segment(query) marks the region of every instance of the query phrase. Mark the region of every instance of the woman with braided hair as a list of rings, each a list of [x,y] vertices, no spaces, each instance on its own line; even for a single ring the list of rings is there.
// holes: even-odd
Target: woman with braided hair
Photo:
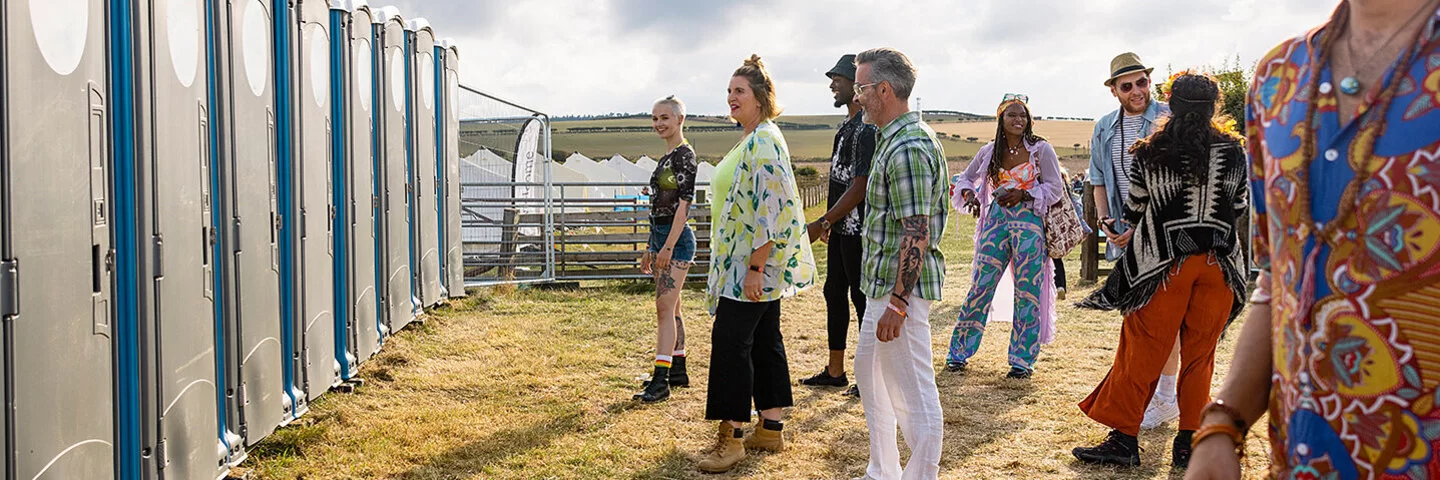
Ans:
[[[997,110],[997,132],[994,140],[981,148],[958,181],[958,194],[951,198],[957,210],[967,211],[981,219],[976,231],[976,251],[972,287],[961,309],[952,337],[945,367],[946,372],[962,372],[968,369],[968,359],[978,351],[992,302],[1007,265],[1012,269],[1014,281],[1014,317],[1008,358],[1011,367],[1006,378],[1027,379],[1031,377],[1040,346],[1052,342],[1055,331],[1053,264],[1046,253],[1042,219],[1050,206],[1069,199],[1053,146],[1033,132],[1034,121],[1026,104],[1028,96],[1008,93]]]
[[[1201,479],[1240,478],[1246,431],[1268,410],[1271,471],[1275,478],[1433,478],[1440,470],[1440,412],[1436,403],[1440,380],[1440,208],[1440,22],[1440,0],[1351,0],[1341,2],[1327,24],[1283,43],[1262,58],[1248,100],[1246,118],[1254,208],[1253,254],[1260,272],[1226,381],[1206,411],[1194,440],[1194,465],[1187,477]]]
[[[1130,173],[1130,189],[1123,216],[1135,233],[1103,286],[1078,305],[1083,308],[1120,311],[1125,315],[1111,372],[1079,406],[1089,417],[1113,429],[1105,441],[1094,447],[1075,448],[1073,454],[1083,462],[1135,466],[1140,463],[1137,440],[1144,412],[1178,336],[1183,364],[1178,380],[1179,430],[1173,445],[1173,465],[1182,469],[1189,463],[1191,436],[1198,427],[1203,407],[1208,401],[1217,344],[1224,327],[1242,310],[1246,286],[1243,253],[1236,223],[1249,209],[1245,158],[1239,137],[1224,130],[1215,115],[1220,89],[1207,75],[1185,74],[1174,80],[1170,101],[1171,115],[1158,130],[1132,147],[1136,162]]]

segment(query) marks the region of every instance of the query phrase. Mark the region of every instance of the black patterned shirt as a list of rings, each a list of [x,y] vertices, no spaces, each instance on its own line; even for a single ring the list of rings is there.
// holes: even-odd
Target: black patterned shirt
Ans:
[[[856,114],[841,124],[835,136],[832,152],[832,162],[830,172],[830,182],[827,208],[833,208],[844,193],[852,184],[855,177],[869,176],[871,164],[875,149],[878,127],[864,123],[861,114]],[[844,235],[857,235],[861,233],[864,205],[863,199],[847,216],[833,225],[833,232]]]
[[[695,181],[697,166],[695,153],[687,141],[659,159],[650,179],[649,189],[652,217],[670,217],[676,214],[681,200],[694,203]]]

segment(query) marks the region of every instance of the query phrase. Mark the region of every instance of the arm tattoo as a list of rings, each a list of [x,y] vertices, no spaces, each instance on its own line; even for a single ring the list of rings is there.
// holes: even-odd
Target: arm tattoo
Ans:
[[[928,246],[930,233],[929,218],[923,215],[919,216],[908,217],[902,220],[903,233],[899,255],[898,293],[904,297],[910,296],[914,288],[918,284],[923,263],[924,253]]]

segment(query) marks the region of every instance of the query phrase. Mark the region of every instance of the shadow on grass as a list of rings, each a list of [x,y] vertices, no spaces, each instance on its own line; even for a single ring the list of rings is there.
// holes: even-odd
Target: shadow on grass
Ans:
[[[662,457],[653,461],[654,465],[649,469],[636,473],[629,478],[633,480],[662,480],[688,478],[693,475],[693,461],[678,449],[672,448]]]
[[[466,478],[481,474],[486,468],[533,450],[543,448],[566,436],[601,428],[621,413],[640,404],[628,400],[607,405],[604,409],[605,415],[597,420],[593,415],[578,409],[569,410],[529,425],[514,427],[495,432],[481,439],[455,448],[429,459],[426,463],[397,476],[404,479]]]
[[[982,370],[973,369],[965,374],[958,374],[941,372],[937,382],[941,386],[945,423],[946,448],[942,456],[942,471],[949,465],[958,465],[998,440],[1025,430],[1029,422],[1007,417],[1006,412],[1025,406],[1034,399],[1035,387],[1031,380],[1016,380],[981,376]],[[956,390],[969,390],[961,394]]]
[[[1124,477],[1131,478],[1152,478],[1161,473],[1167,473],[1169,478],[1180,479],[1184,477],[1185,470],[1170,470],[1168,466],[1162,466],[1155,462],[1147,462],[1142,451],[1142,462],[1140,466],[1128,469],[1119,467],[1101,466],[1086,464],[1075,460],[1068,464],[1070,471],[1074,474],[1074,478],[1083,479],[1111,479]]]

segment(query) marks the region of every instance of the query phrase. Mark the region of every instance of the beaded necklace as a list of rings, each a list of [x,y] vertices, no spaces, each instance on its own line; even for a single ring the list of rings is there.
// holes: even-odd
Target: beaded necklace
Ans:
[[[1310,73],[1307,110],[1304,119],[1301,164],[1298,171],[1299,183],[1297,204],[1301,222],[1301,231],[1297,232],[1301,237],[1313,229],[1317,238],[1333,250],[1347,237],[1341,230],[1348,221],[1354,221],[1361,201],[1360,195],[1362,187],[1387,162],[1377,161],[1375,151],[1377,141],[1385,132],[1388,126],[1385,118],[1406,73],[1404,69],[1413,63],[1418,53],[1436,48],[1437,38],[1422,40],[1432,29],[1428,26],[1422,28],[1419,35],[1399,58],[1399,63],[1390,70],[1387,78],[1383,78],[1384,88],[1374,104],[1362,104],[1362,111],[1351,122],[1359,122],[1357,134],[1349,152],[1350,163],[1356,174],[1344,190],[1334,219],[1328,223],[1316,222],[1312,214],[1309,186],[1311,164],[1318,150],[1318,120],[1319,88],[1323,71],[1328,65],[1331,48],[1339,33],[1338,29],[1347,23],[1350,15],[1349,2],[1345,0],[1337,9],[1331,20],[1320,34],[1319,47],[1312,55],[1314,68]],[[1318,246],[1306,256],[1300,281],[1301,304],[1296,313],[1307,319],[1315,302],[1315,274],[1319,250]],[[1433,21],[1434,13],[1430,12],[1427,21]]]

